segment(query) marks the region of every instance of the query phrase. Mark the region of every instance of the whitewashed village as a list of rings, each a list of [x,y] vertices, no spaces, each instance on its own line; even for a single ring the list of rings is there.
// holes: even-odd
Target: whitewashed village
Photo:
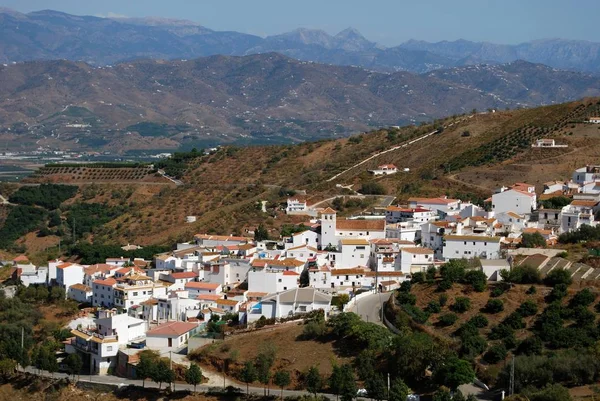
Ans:
[[[189,242],[174,244],[175,251],[156,255],[153,260],[110,258],[101,264],[84,265],[56,260],[45,266],[34,266],[24,255],[13,259],[13,277],[26,286],[42,284],[61,287],[68,298],[90,307],[69,324],[72,336],[65,341],[65,352],[83,354],[92,374],[103,375],[127,371],[127,364],[135,363],[134,355],[142,349],[157,350],[163,355],[170,352],[189,352],[215,340],[215,335],[209,331],[209,322],[235,321],[247,327],[266,322],[273,324],[321,309],[326,317],[341,311],[332,305],[332,298],[344,293],[350,297],[347,307],[360,298],[360,294],[393,291],[416,273],[438,268],[450,259],[472,259],[491,281],[500,280],[500,271],[512,269],[516,254],[526,255],[523,263],[534,265],[545,275],[554,268],[568,269],[575,280],[600,278],[600,270],[580,263],[573,264],[560,257],[560,250],[522,246],[528,236],[542,237],[548,246],[553,245],[560,234],[578,229],[583,225],[596,226],[594,215],[600,208],[600,166],[586,166],[576,169],[568,182],[547,182],[541,191],[526,183],[510,183],[491,194],[484,206],[442,196],[434,198],[410,198],[405,205],[391,205],[376,213],[343,218],[331,207],[317,208],[310,205],[304,196],[291,196],[287,201],[286,213],[305,217],[302,229],[290,236],[262,242],[250,236],[196,234]],[[559,196],[571,197],[571,203],[559,209],[538,208],[539,201]],[[383,165],[372,174],[401,174],[401,170],[392,165]],[[136,245],[128,245],[122,249],[136,249]]]

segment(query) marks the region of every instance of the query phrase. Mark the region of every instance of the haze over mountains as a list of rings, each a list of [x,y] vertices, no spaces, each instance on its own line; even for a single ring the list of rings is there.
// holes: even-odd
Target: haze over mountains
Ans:
[[[412,40],[392,48],[385,48],[365,38],[355,29],[347,29],[334,36],[320,30],[298,29],[291,32],[264,38],[236,32],[217,32],[190,21],[150,18],[114,19],[72,15],[49,10],[24,14],[3,8],[0,12],[0,61],[7,62],[40,59],[64,59],[87,62],[96,65],[107,65],[138,58],[187,59],[213,55],[245,55],[270,52],[278,52],[296,59],[340,65],[354,65],[381,71],[408,71],[420,73],[438,69],[484,63],[498,64],[521,60],[544,64],[556,68],[587,72],[600,72],[600,44],[591,42],[555,39],[543,40],[514,45],[471,42],[466,40],[432,43]]]

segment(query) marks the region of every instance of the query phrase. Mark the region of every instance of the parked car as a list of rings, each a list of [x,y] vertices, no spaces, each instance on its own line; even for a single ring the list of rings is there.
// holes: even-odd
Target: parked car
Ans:
[[[368,393],[366,389],[362,388],[357,391],[357,396],[360,397],[368,397]]]

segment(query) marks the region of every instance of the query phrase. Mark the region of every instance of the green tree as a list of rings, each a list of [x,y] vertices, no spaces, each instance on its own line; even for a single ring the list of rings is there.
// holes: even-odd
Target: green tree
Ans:
[[[388,398],[389,401],[406,401],[409,394],[409,389],[407,385],[400,379],[394,379],[391,384],[389,393]]]
[[[465,297],[456,297],[453,305],[450,306],[451,310],[457,313],[463,313],[469,310],[471,305],[471,302],[469,298]]]
[[[202,372],[200,368],[197,364],[193,363],[192,363],[185,373],[185,377],[186,383],[187,383],[194,386],[194,392],[196,392],[196,386],[202,382]]]
[[[381,374],[374,374],[366,383],[366,389],[370,398],[375,400],[380,401],[386,398],[386,394],[387,390],[386,381]]]
[[[433,377],[435,382],[441,386],[445,386],[453,390],[457,389],[460,385],[473,382],[475,375],[470,363],[455,356],[451,356],[438,366],[434,371]]]
[[[261,223],[257,228],[254,234],[254,240],[257,241],[264,241],[269,239],[269,236],[268,231],[265,226]]]
[[[266,344],[266,343],[262,345],[260,353],[257,356],[255,362],[255,366],[259,382],[265,386],[264,389],[266,396],[271,377],[271,368],[275,360],[276,355],[276,351],[275,347],[271,344]]]
[[[466,269],[468,266],[468,261],[465,259],[452,259],[446,263],[440,268],[440,272],[442,279],[447,281],[451,283],[456,283],[463,280],[466,273]]]
[[[274,378],[274,384],[279,387],[280,387],[281,391],[281,398],[283,401],[283,393],[284,387],[289,386],[291,382],[290,372],[283,370],[279,370],[275,373]]]
[[[159,385],[159,389],[161,389],[163,383],[173,383],[175,376],[174,372],[169,366],[169,362],[163,359],[159,359],[156,364],[154,369],[152,369],[150,378]]]
[[[352,401],[355,397],[357,392],[357,388],[354,376],[354,372],[352,367],[350,364],[346,364],[341,367],[341,380],[340,393],[342,401]]]
[[[452,399],[450,391],[445,387],[440,387],[433,395],[432,400],[435,401],[451,401]]]
[[[545,285],[554,286],[558,284],[564,284],[568,286],[572,283],[571,274],[568,270],[564,269],[554,269],[549,272],[544,280]]]
[[[343,373],[341,368],[338,364],[333,364],[332,368],[332,372],[328,380],[329,389],[332,393],[336,395],[336,399],[338,399],[343,385]]]
[[[152,353],[144,352],[140,352],[140,359],[135,369],[136,378],[143,380],[143,387],[145,387],[145,380],[149,378],[152,379],[154,375],[154,371],[156,368],[156,363],[157,355]]]
[[[310,284],[310,278],[309,271],[308,269],[304,269],[301,273],[299,279],[299,285],[301,288],[308,287]]]
[[[257,374],[256,369],[254,365],[251,361],[247,361],[244,365],[244,366],[240,373],[240,378],[242,382],[246,383],[247,389],[247,395],[249,395],[249,384],[253,382],[257,379]]]
[[[320,390],[322,386],[322,379],[318,370],[316,366],[311,366],[307,372],[304,379],[304,384],[307,390],[311,393],[316,397],[317,394]]]
[[[80,373],[83,366],[83,362],[81,356],[77,353],[73,353],[68,355],[65,362],[67,367],[68,373],[74,377]]]
[[[495,314],[503,311],[504,309],[504,305],[502,300],[498,299],[490,299],[486,304],[483,309],[483,312],[491,314]]]
[[[524,232],[521,237],[521,247],[532,248],[545,248],[547,244],[545,238],[538,232],[529,234]]]
[[[384,186],[379,183],[375,182],[366,182],[368,183],[363,183],[361,187],[358,192],[362,194],[369,195],[367,194],[374,195],[384,195],[386,194],[386,190]]]

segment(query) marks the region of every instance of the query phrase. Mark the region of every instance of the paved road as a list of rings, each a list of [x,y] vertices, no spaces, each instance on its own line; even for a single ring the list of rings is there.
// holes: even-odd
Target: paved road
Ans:
[[[388,292],[389,293],[376,293],[360,299],[346,311],[355,313],[361,317],[365,321],[383,325],[381,318],[382,304],[388,300],[392,293]]]
[[[112,385],[121,387],[131,385],[142,387],[144,383],[140,380],[127,379],[115,376],[108,375],[104,376],[92,375],[83,375],[78,378],[78,381],[92,383]],[[49,373],[45,371],[38,373],[38,369],[26,368],[26,372],[46,377],[63,378],[70,377],[64,373],[55,373],[53,376]],[[223,386],[212,386],[200,385],[196,387],[198,392],[206,392],[212,390],[218,390],[223,388]],[[174,390],[188,390],[193,391],[194,387],[185,383],[176,382],[174,386]],[[283,396],[297,396],[310,394],[305,391],[284,390]],[[254,387],[250,386],[248,391],[253,394],[263,395],[264,391],[263,387]],[[158,384],[146,379],[145,383],[145,388],[159,388]],[[271,386],[270,391],[272,395],[280,395],[280,390]],[[242,384],[236,385],[244,394],[246,391],[246,386]],[[164,382],[161,388],[166,388]],[[332,397],[332,395],[327,396]]]

